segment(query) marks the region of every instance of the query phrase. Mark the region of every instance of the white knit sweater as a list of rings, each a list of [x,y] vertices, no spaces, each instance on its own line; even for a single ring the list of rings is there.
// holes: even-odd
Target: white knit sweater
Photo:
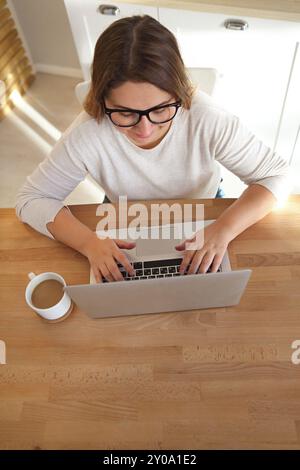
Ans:
[[[17,196],[16,211],[19,218],[43,234],[53,238],[46,226],[64,205],[63,201],[84,178],[89,173],[101,186],[110,200],[115,203],[120,195],[127,195],[128,200],[155,199],[202,198],[214,198],[220,182],[220,163],[235,174],[246,184],[258,183],[266,187],[278,198],[286,191],[288,183],[288,164],[255,136],[240,122],[239,118],[216,105],[206,94],[200,92],[194,97],[190,111],[180,108],[168,132],[159,144],[152,149],[142,149],[130,141],[124,134],[120,133],[106,116],[99,124],[84,112],[79,115],[63,135],[50,154],[27,179]]]

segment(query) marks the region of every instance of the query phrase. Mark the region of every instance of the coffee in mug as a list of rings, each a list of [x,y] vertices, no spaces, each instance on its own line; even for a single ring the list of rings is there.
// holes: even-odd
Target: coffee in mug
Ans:
[[[33,305],[38,308],[44,309],[49,308],[57,304],[62,298],[64,293],[63,289],[63,285],[58,281],[54,279],[50,279],[42,282],[36,286],[31,295],[31,300]]]
[[[36,313],[47,321],[56,322],[66,318],[71,312],[73,308],[73,303],[68,294],[64,291],[64,287],[66,287],[66,283],[62,276],[56,273],[51,272],[47,272],[38,275],[31,273],[28,274],[30,281],[26,288],[25,297],[27,303]]]

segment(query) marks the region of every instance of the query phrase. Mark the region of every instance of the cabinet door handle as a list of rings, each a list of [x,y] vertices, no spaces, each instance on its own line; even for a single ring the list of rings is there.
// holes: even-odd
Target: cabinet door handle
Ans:
[[[101,4],[97,9],[98,12],[104,15],[109,15],[116,16],[121,13],[119,7],[115,6],[116,5]]]
[[[237,30],[243,31],[249,28],[249,24],[244,20],[234,19],[227,19],[224,23],[224,25],[226,29]]]

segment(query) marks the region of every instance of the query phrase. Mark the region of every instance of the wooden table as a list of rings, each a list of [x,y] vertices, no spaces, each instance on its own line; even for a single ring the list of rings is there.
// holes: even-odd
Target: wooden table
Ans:
[[[0,366],[0,449],[127,449],[294,448],[300,449],[300,366],[292,363],[292,342],[300,338],[300,196],[293,196],[283,209],[275,211],[240,235],[228,248],[233,268],[252,268],[253,274],[239,305],[235,307],[97,320],[92,320],[76,308],[68,319],[61,323],[49,324],[38,318],[26,305],[24,295],[28,272],[56,271],[63,275],[69,284],[88,282],[89,267],[87,260],[77,252],[36,232],[16,219],[13,209],[1,209],[1,268],[0,339],[6,342],[8,364]],[[229,199],[204,200],[206,218],[215,218],[234,201]],[[95,227],[95,205],[85,206],[72,206],[71,210],[78,218],[91,227]]]

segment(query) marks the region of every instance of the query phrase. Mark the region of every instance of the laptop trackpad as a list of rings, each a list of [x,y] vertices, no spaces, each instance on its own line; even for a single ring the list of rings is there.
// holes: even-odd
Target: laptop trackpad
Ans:
[[[197,222],[184,222],[175,224],[160,226],[154,226],[150,228],[146,228],[142,229],[142,232],[148,230],[148,237],[141,237],[136,242],[136,254],[140,257],[168,255],[169,253],[172,257],[176,254],[181,255],[174,247],[179,244],[194,233],[197,229],[196,226]],[[203,225],[203,222],[200,221],[197,223]]]
[[[138,256],[154,256],[165,255],[169,253],[173,255],[175,251],[175,246],[180,243],[181,239],[174,239],[170,240],[164,239],[156,239],[152,240],[138,239],[136,242],[136,252]]]

